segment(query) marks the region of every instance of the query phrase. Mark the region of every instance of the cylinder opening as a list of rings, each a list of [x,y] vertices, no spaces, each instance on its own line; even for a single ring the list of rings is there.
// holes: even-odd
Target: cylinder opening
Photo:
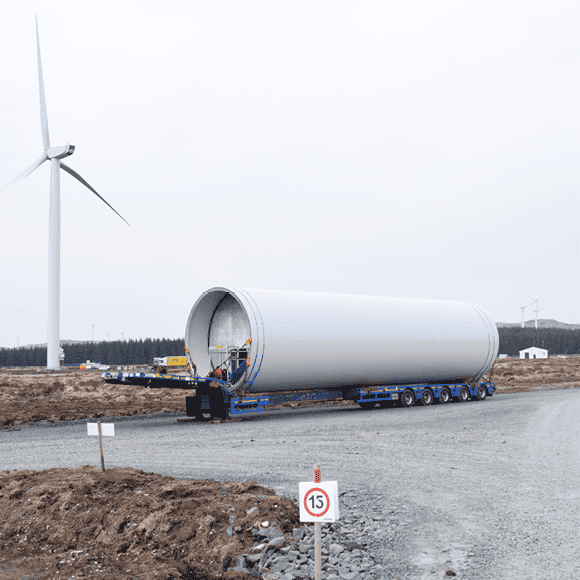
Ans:
[[[248,316],[244,308],[237,298],[226,290],[216,289],[208,292],[202,296],[194,306],[189,317],[186,333],[186,343],[190,351],[192,361],[197,365],[198,376],[206,376],[212,372],[221,379],[235,384],[244,376],[250,348],[250,324]]]

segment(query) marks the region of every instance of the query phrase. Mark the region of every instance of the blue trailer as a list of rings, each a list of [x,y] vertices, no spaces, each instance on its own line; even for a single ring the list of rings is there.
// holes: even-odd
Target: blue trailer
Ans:
[[[205,421],[208,414],[210,418],[223,420],[261,414],[269,408],[284,403],[304,403],[322,401],[352,401],[365,410],[370,410],[378,406],[382,408],[397,405],[404,407],[410,407],[417,403],[426,406],[434,404],[446,404],[452,402],[465,402],[471,400],[483,400],[495,393],[496,387],[493,382],[482,382],[478,383],[456,382],[441,384],[405,384],[364,387],[326,388],[245,394],[230,392],[231,383],[217,377],[203,377],[143,372],[103,372],[102,377],[106,383],[144,386],[148,388],[177,388],[191,391],[186,397],[186,416]]]

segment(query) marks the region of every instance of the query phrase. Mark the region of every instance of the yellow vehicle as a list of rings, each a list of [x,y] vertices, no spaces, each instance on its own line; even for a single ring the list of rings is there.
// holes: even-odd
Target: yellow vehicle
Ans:
[[[153,363],[154,365],[167,366],[187,366],[187,360],[186,356],[169,356],[164,358],[156,357],[154,358]]]

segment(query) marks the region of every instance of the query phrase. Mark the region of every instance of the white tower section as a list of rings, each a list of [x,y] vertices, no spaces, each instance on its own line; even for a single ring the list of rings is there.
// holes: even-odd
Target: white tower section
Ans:
[[[323,293],[257,290],[217,287],[206,291],[193,306],[186,326],[185,343],[201,377],[205,376],[223,361],[220,351],[245,348],[249,362],[246,373],[238,378],[232,388],[243,388],[251,392],[396,384],[450,382],[477,380],[490,369],[498,353],[499,341],[497,327],[482,308],[472,303]]]
[[[47,368],[52,369],[59,368],[60,364],[60,244],[61,240],[60,223],[60,159],[52,158],[51,163],[51,182],[49,208],[49,228],[48,251],[49,268],[48,281],[48,329],[47,352]]]

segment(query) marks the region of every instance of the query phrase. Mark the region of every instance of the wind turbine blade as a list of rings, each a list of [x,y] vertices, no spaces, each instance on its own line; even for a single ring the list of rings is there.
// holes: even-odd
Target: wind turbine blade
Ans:
[[[44,89],[43,77],[41,60],[38,25],[37,18],[35,16],[36,22],[37,50],[38,65],[39,85],[40,106],[41,128],[44,150],[48,150],[50,148],[50,144],[48,122]]]
[[[89,185],[87,181],[83,178],[75,171],[61,161],[60,166],[63,169],[75,178],[89,189],[117,214],[125,223],[130,226],[130,224],[100,195],[93,187]]]
[[[31,173],[37,168],[45,161],[47,160],[47,156],[44,154],[38,159],[24,171],[9,182],[0,188],[2,190],[16,183]]]

